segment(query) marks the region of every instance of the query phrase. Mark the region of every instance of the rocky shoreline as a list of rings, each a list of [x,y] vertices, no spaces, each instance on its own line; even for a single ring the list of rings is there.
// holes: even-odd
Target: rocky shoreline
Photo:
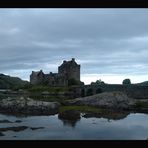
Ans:
[[[3,113],[9,113],[13,114],[14,113],[30,115],[52,115],[58,113],[58,110],[60,106],[60,103],[56,102],[52,102],[38,101],[33,100],[33,99],[21,97],[22,98],[9,98],[0,100],[0,112]]]
[[[34,100],[28,97],[10,98],[0,100],[0,112],[2,113],[13,114],[17,113],[15,114],[35,115],[52,115],[60,113],[59,110],[60,107],[64,105],[65,106],[88,106],[98,108],[103,108],[111,110],[116,110],[120,111],[124,110],[133,111],[148,111],[148,101],[147,99],[143,100],[135,99],[128,97],[128,95],[122,92],[118,91],[113,91],[115,92],[106,92],[90,96],[79,98],[69,100],[65,100],[62,104],[57,101],[55,102],[51,102]]]
[[[127,110],[128,109],[133,108],[133,105],[134,107],[137,101],[135,99],[131,98],[128,97],[125,93],[117,91],[114,92],[106,92],[90,96],[80,98],[72,99],[74,100],[69,100],[65,101],[65,105],[86,105],[90,106],[97,107],[112,109]]]

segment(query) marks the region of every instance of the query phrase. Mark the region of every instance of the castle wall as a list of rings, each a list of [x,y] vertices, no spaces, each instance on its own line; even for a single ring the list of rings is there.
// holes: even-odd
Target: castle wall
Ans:
[[[30,83],[34,85],[35,84],[41,84],[44,80],[44,74],[40,73],[42,74],[37,75],[33,73],[30,75]]]
[[[61,76],[62,75],[66,76],[67,80],[74,79],[78,81],[80,81],[80,65],[77,64],[74,60],[74,59],[71,61],[67,61],[69,62],[64,61],[62,65],[58,67],[58,72]]]
[[[62,77],[64,76],[57,74],[59,73],[52,73],[48,74],[45,74],[45,80],[49,86],[66,86],[68,84],[65,78],[66,77]]]
[[[69,68],[68,73],[68,79],[74,79],[78,81],[80,81],[80,66],[79,65],[77,66],[73,66]]]
[[[68,84],[68,80],[73,79],[78,80],[76,81],[80,81],[80,65],[79,65],[76,63],[74,58],[73,57],[71,61],[63,61],[63,65],[62,63],[61,66],[58,67],[58,73],[54,73],[50,72],[50,74],[44,74],[42,71],[42,70],[38,72],[32,72],[32,74],[30,76],[30,80],[31,84],[37,84],[44,83],[50,86],[67,86]]]

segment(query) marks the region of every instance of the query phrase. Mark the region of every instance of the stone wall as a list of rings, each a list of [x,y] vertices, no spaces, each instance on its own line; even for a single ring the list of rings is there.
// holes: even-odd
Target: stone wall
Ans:
[[[68,85],[68,80],[73,79],[78,80],[76,81],[80,81],[80,65],[79,65],[76,63],[74,58],[73,57],[71,61],[63,61],[63,62],[58,68],[58,73],[54,73],[50,72],[49,74],[44,74],[41,70],[37,72],[32,71],[32,74],[30,76],[30,80],[31,84],[38,84],[45,83],[49,85],[50,86],[64,86]]]
[[[148,99],[148,86],[131,85],[127,85],[111,84],[105,84],[103,85],[87,85],[76,87],[74,88],[77,93],[78,98],[79,97],[83,96],[82,97],[89,95],[92,95],[103,92],[120,91],[125,92],[129,97],[137,99]]]
[[[42,71],[36,72],[32,71],[32,74],[30,76],[30,83],[33,84],[39,84],[43,82],[44,80],[44,73]]]
[[[78,81],[80,81],[80,65],[79,65],[76,63],[74,58],[70,61],[63,61],[63,62],[58,68],[58,73],[61,75],[65,76],[67,80],[74,79]]]

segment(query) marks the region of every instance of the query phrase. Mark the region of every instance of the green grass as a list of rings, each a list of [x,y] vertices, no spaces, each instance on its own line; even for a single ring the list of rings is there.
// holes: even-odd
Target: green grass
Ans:
[[[59,112],[63,112],[69,110],[75,110],[86,113],[86,112],[89,113],[101,113],[105,110],[99,108],[87,106],[61,106],[59,110]]]
[[[67,87],[52,87],[40,85],[36,85],[34,86],[33,86],[29,88],[28,89],[29,92],[41,92],[45,91],[58,93],[59,92],[63,92],[68,91],[69,88]]]
[[[29,97],[35,100],[48,101],[50,102],[57,101],[61,103],[63,103],[65,100],[72,99],[67,97],[69,96],[59,95],[57,94],[60,93],[71,91],[74,90],[70,87],[52,87],[41,85],[34,85],[36,86],[31,86],[31,87],[27,89],[29,93]],[[53,96],[52,94],[50,95],[42,95],[42,91],[43,92],[46,91],[50,93],[53,93]]]
[[[6,95],[2,93],[0,93],[0,99],[2,99],[6,98]]]
[[[109,119],[121,119],[128,115],[128,112],[119,111],[115,110],[111,110],[107,109],[99,108],[87,106],[61,106],[59,109],[59,113],[62,113],[69,110],[73,110],[81,112],[81,113],[92,114],[92,118],[94,116],[95,118],[95,116],[100,118],[101,117]]]
[[[141,108],[148,108],[148,102],[144,101],[140,101],[136,102],[136,103],[135,107],[140,109]]]
[[[30,92],[29,97],[35,100],[42,101],[53,102],[58,101],[56,102],[64,103],[65,100],[69,100],[70,99],[63,96],[48,96],[42,95],[38,93],[31,93]]]

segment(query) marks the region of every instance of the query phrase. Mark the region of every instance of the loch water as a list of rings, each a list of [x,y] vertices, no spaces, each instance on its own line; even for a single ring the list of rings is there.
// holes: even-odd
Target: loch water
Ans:
[[[2,135],[0,136],[0,140],[146,140],[148,137],[148,114],[140,113],[131,113],[126,116],[120,119],[111,119],[100,117],[85,117],[84,114],[81,114],[81,118],[79,120],[73,121],[66,120],[62,120],[58,118],[58,114],[54,115],[46,116],[16,116],[0,114],[0,121],[7,120],[8,120],[12,123],[5,123],[1,122],[0,125],[0,129],[10,127],[25,126],[29,127],[25,129],[18,131],[6,130],[8,131],[0,131]],[[20,121],[21,122],[16,122],[16,121]]]

